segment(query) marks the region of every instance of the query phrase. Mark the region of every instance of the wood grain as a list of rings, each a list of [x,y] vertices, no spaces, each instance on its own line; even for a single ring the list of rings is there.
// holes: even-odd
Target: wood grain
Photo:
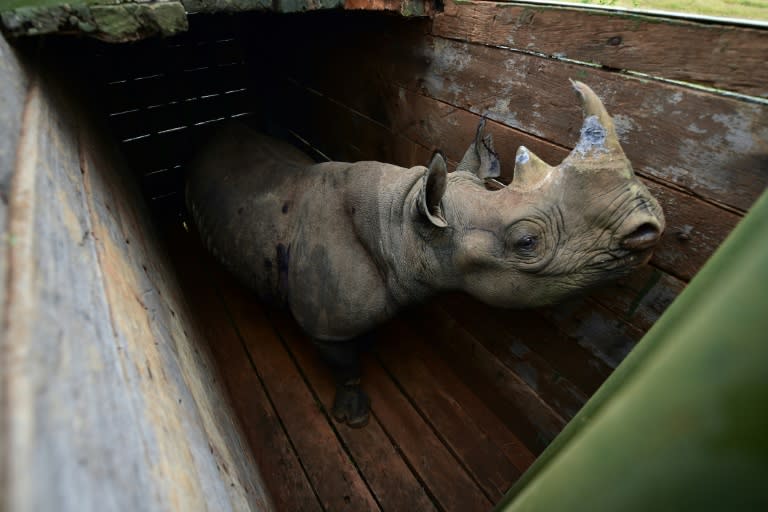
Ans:
[[[16,164],[22,119],[30,77],[23,65],[21,58],[0,34],[0,68],[0,87],[4,92],[0,97],[0,167],[0,233],[0,278],[4,284],[0,286],[0,326],[5,324],[6,305],[7,261],[8,249],[13,240],[9,239],[7,228],[11,181]],[[5,399],[4,393],[0,390],[0,410],[6,410],[3,404]],[[4,479],[4,467],[0,467],[0,495]],[[4,443],[0,442],[0,460],[5,460],[4,453],[5,448]],[[4,420],[0,419],[0,431],[4,430],[2,426]]]
[[[544,401],[566,420],[571,419],[586,401],[589,395],[595,388],[591,381],[584,384],[585,389],[581,389],[567,378],[568,368],[558,369],[558,364],[563,359],[570,359],[585,367],[594,362],[589,360],[587,353],[566,347],[562,340],[563,336],[554,325],[543,321],[537,316],[528,311],[493,310],[469,298],[457,294],[438,299],[438,303],[454,318],[484,344],[487,349],[514,374],[523,381]],[[536,351],[541,344],[560,345],[562,354],[549,360],[543,358]]]
[[[409,464],[425,483],[439,504],[440,509],[448,511],[473,511],[488,510],[493,504],[482,492],[424,420],[386,375],[382,367],[368,358],[364,363],[363,370],[366,380],[366,388],[372,400],[373,412],[386,432],[399,447]]]
[[[687,88],[508,50],[423,35],[421,25],[390,27],[390,33],[374,26],[370,32],[361,34],[358,27],[346,30],[342,27],[322,44],[300,43],[286,48],[286,61],[307,63],[289,69],[291,77],[345,104],[350,93],[365,84],[370,93],[367,102],[372,103],[391,84],[477,114],[487,114],[490,119],[564,147],[572,147],[577,141],[583,115],[568,80],[577,79],[590,85],[601,97],[616,120],[625,151],[638,171],[705,199],[746,211],[768,182],[766,160],[768,156],[768,106]],[[349,104],[359,110],[363,104]],[[354,37],[355,45],[347,44]]]
[[[422,335],[439,354],[448,361],[458,376],[484,400],[485,404],[507,425],[514,425],[515,433],[531,452],[538,454],[560,431],[566,423],[562,417],[538,397],[534,391],[516,375],[508,370],[471,332],[435,303],[428,303],[406,317],[409,325]]]
[[[367,426],[359,430],[337,423],[335,428],[380,504],[383,510],[437,510],[421,483],[407,465],[399,453],[399,449],[389,438],[374,413]],[[335,387],[329,371],[321,362],[308,337],[300,331],[295,322],[285,313],[270,311],[270,319],[289,349],[319,397],[326,411],[331,409],[335,392]],[[363,383],[364,388],[371,376],[364,376]]]
[[[304,468],[325,510],[381,510],[359,472],[338,441],[336,434],[301,374],[267,319],[263,308],[258,302],[244,294],[225,280],[221,279],[224,298],[237,297],[227,301],[227,306],[248,350],[249,355],[262,379],[293,444],[300,455]]]
[[[111,147],[98,135],[106,132],[102,129],[85,129],[80,133],[83,149],[82,167],[88,204],[114,330],[124,358],[130,362],[124,366],[143,403],[141,410],[149,425],[147,436],[159,448],[148,457],[159,473],[155,478],[167,499],[182,503],[195,500],[195,493],[185,487],[191,485],[217,508],[270,507],[262,479],[250,454],[243,450],[244,442],[222,388],[205,339],[188,326],[195,324],[157,239],[147,212],[143,208],[135,182],[126,171],[113,163],[118,161],[117,152],[94,149]],[[197,482],[189,475],[178,471],[178,467],[189,467],[206,482]]]
[[[227,310],[225,304],[238,299],[230,295],[221,298],[217,285],[221,286],[219,273],[210,271],[217,265],[212,258],[205,254],[194,233],[184,233],[178,225],[165,229],[169,249],[186,298],[192,309],[198,313],[193,328],[208,340],[222,379],[225,384],[248,445],[245,449],[250,450],[263,478],[276,510],[317,511],[323,510],[302,467],[299,457],[295,452],[275,410],[269,399]]]
[[[755,96],[768,97],[768,70],[765,65],[765,49],[768,45],[768,31],[722,24],[707,24],[626,13],[622,14],[583,9],[477,1],[456,2],[447,0],[444,11],[435,15],[432,33],[438,36],[488,45],[500,46],[592,63],[616,69],[636,71],[659,77],[695,83]]]
[[[428,365],[439,357],[434,353],[429,354],[426,361],[423,356],[429,349],[417,350],[422,341],[403,323],[395,321],[384,328],[382,342],[378,344],[377,353],[381,362],[435,430],[494,502],[498,501],[522,473],[497,442],[486,433],[481,418],[475,418],[462,406],[463,398],[480,402],[457,378],[449,373],[443,373],[439,381]],[[529,454],[528,463],[533,462],[533,456]],[[518,447],[522,444],[512,436]],[[521,465],[519,457],[516,462]]]
[[[63,81],[45,74],[31,86],[17,146],[20,157],[14,169],[8,236],[16,242],[10,246],[8,316],[2,334],[3,417],[8,419],[2,434],[6,478],[2,490],[3,508],[18,510],[161,510],[209,508],[223,511],[272,508],[253,460],[245,450],[207,350],[199,337],[186,331],[190,318],[133,183],[121,167],[111,145],[102,138],[106,131],[83,115]]]
[[[484,431],[485,435],[489,436],[505,454],[522,475],[534,461],[535,457],[518,438],[514,431],[515,425],[508,425],[501,421],[484,403],[475,390],[467,386],[451,368],[449,364],[444,360],[439,350],[436,350],[419,335],[408,338],[413,342],[402,348],[402,353],[423,362],[434,379],[437,386],[450,396],[466,413],[469,418]],[[393,322],[407,327],[407,322],[401,317]]]
[[[619,318],[645,332],[649,330],[685,287],[686,283],[671,276],[650,265],[646,265],[611,286],[598,289],[589,294],[589,299],[597,302],[606,308],[616,313]]]

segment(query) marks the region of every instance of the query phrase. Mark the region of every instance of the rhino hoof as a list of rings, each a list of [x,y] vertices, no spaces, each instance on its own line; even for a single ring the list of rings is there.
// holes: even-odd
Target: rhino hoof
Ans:
[[[368,424],[370,416],[370,399],[362,390],[359,385],[359,381],[355,380],[344,384],[337,387],[332,411],[332,414],[335,420],[341,423],[345,423],[352,428],[361,428]]]

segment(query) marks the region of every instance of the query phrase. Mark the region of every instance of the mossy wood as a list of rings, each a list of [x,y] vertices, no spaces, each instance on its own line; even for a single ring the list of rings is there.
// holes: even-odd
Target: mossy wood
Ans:
[[[372,10],[396,12],[403,16],[425,16],[434,11],[431,0],[196,0],[77,0],[9,0],[0,4],[0,19],[5,30],[10,36],[39,35],[53,33],[81,33],[109,42],[128,42],[155,36],[170,36],[188,30],[187,13],[235,13],[253,11],[291,13],[329,9]]]

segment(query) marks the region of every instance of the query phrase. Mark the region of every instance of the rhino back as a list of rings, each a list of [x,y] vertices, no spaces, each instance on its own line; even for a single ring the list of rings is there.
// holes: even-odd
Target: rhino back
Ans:
[[[399,307],[390,290],[390,263],[386,258],[398,249],[389,245],[393,234],[401,231],[399,213],[414,182],[421,176],[421,172],[377,162],[331,163],[314,165],[309,171],[312,188],[304,191],[298,206],[300,219],[290,252],[289,287],[291,312],[303,328],[315,337],[328,340],[345,339],[361,334],[391,316]]]
[[[205,146],[196,159],[187,178],[186,200],[188,208],[206,246],[228,269],[265,298],[279,298],[281,282],[285,283],[284,268],[285,249],[291,245],[291,238],[295,231],[296,215],[288,215],[306,170],[313,163],[310,158],[290,145],[233,124],[225,128]]]
[[[323,339],[346,339],[362,333],[392,315],[398,306],[390,293],[389,270],[392,266],[383,256],[397,250],[397,242],[386,247],[399,228],[403,203],[422,172],[374,162],[312,164],[311,160],[292,146],[256,133],[235,131],[222,133],[207,146],[191,171],[187,185],[187,203],[202,238],[210,251],[239,278],[263,297],[287,305],[299,323],[310,335]]]

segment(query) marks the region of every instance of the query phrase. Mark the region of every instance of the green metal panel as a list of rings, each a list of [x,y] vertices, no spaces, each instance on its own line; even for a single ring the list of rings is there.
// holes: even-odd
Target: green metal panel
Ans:
[[[537,511],[609,511],[768,510],[768,192],[764,194],[752,210],[659,321],[496,508],[510,512]]]

